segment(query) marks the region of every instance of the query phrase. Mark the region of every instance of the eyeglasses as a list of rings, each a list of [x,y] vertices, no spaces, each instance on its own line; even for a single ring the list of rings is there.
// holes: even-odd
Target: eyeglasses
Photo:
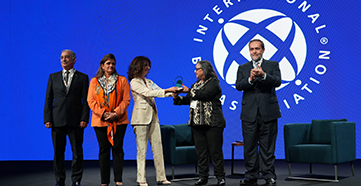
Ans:
[[[195,68],[195,71],[197,71],[203,68]]]

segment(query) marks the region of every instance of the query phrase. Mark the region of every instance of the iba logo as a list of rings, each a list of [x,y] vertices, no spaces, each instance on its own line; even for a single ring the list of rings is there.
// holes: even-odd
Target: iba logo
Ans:
[[[215,67],[221,76],[226,82],[234,87],[238,65],[244,64],[236,62],[240,59],[243,63],[244,59],[251,60],[248,46],[248,42],[253,39],[261,39],[267,47],[264,54],[264,59],[272,59],[280,62],[280,69],[282,72],[282,84],[279,88],[286,86],[290,82],[294,80],[301,70],[304,64],[306,55],[306,42],[301,29],[288,17],[283,14],[276,11],[265,9],[256,9],[241,13],[236,16],[226,23],[217,36],[214,45],[214,53],[213,51]],[[235,54],[229,53],[231,52],[235,52]]]
[[[314,75],[310,77],[301,74],[305,72],[309,74],[309,69],[304,69],[307,62],[307,40],[303,30],[292,18],[281,12],[272,9],[256,8],[243,11],[236,11],[231,15],[220,16],[233,7],[238,5],[229,1],[228,4],[224,3],[225,8],[224,10],[218,5],[214,6],[212,10],[218,15],[213,17],[209,13],[202,20],[212,24],[200,24],[197,33],[203,35],[203,37],[194,37],[193,42],[200,44],[206,44],[202,48],[206,47],[211,49],[212,56],[204,55],[209,60],[213,59],[214,66],[220,77],[227,84],[234,88],[229,91],[235,91],[235,83],[237,74],[238,66],[251,60],[249,52],[248,42],[253,39],[261,39],[265,44],[266,49],[263,58],[278,61],[280,66],[282,83],[276,90],[287,89],[288,85],[299,87],[297,92],[279,98],[287,109],[291,109],[291,105],[298,105],[310,95],[320,82],[316,76],[320,76],[325,74],[327,69],[324,65],[320,64],[315,65],[312,70]],[[328,60],[331,51],[319,50],[318,59]],[[240,101],[239,97],[233,98],[229,107],[230,110],[235,110]],[[311,5],[304,1],[297,7],[300,11],[305,12],[309,9]],[[318,13],[310,14],[306,17],[312,24],[316,22],[320,15]],[[314,28],[313,33],[319,34],[322,29],[326,29],[324,24]],[[322,45],[326,45],[328,41],[328,37],[321,37],[319,41]],[[202,60],[202,56],[198,56],[191,59],[194,64],[198,61]],[[226,94],[221,97],[222,104],[225,104]],[[218,30],[207,25],[218,25]],[[297,1],[286,1],[286,3],[293,4]],[[228,21],[224,21],[227,16],[229,17]],[[214,38],[205,37],[207,34]],[[216,16],[218,19],[217,23],[215,20]],[[306,19],[302,16],[301,19]]]

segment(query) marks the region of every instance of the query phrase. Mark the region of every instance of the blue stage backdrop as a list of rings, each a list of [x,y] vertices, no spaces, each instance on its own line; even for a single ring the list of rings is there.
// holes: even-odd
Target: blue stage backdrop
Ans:
[[[358,124],[361,122],[360,80],[361,54],[359,50],[361,41],[360,35],[361,1],[357,0],[342,1],[338,0],[321,1],[317,0],[191,0],[151,1],[147,0],[125,1],[107,1],[81,0],[77,1],[21,0],[4,0],[0,8],[1,58],[2,74],[1,85],[2,105],[0,113],[2,128],[0,132],[0,160],[53,160],[53,150],[50,130],[45,128],[43,121],[43,112],[46,87],[49,74],[61,70],[59,55],[63,49],[71,49],[77,54],[76,69],[94,77],[102,57],[108,53],[114,53],[117,59],[116,70],[125,77],[130,61],[139,54],[151,58],[152,67],[148,76],[162,88],[172,87],[176,76],[182,76],[185,85],[189,86],[197,80],[194,73],[195,63],[199,60],[209,60],[214,66],[218,74],[223,93],[222,100],[224,115],[227,123],[224,133],[224,159],[231,159],[231,142],[242,139],[240,118],[242,94],[234,88],[237,66],[250,60],[247,42],[254,38],[261,38],[265,43],[265,58],[279,61],[282,75],[282,85],[277,91],[282,116],[279,120],[276,150],[276,159],[284,159],[283,126],[287,123],[309,123],[313,119],[345,118]],[[174,106],[171,98],[156,98],[161,125],[187,123],[189,107],[185,106]],[[85,159],[98,159],[98,145],[93,128],[89,126],[85,130],[84,151]],[[125,159],[136,159],[135,135],[130,124],[126,132],[124,147]],[[243,158],[243,148],[236,148],[236,158]],[[71,159],[71,150],[68,142],[66,154],[66,159]],[[129,117],[132,112],[133,100],[128,109]],[[361,146],[361,137],[357,135],[357,146]],[[361,148],[357,148],[357,158],[361,158]],[[361,133],[360,126],[356,125],[356,134]],[[152,159],[150,147],[146,158]]]

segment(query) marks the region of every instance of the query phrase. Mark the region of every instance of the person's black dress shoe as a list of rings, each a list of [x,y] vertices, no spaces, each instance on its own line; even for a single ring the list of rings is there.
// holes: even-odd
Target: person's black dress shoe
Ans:
[[[80,182],[72,182],[72,186],[81,186]]]
[[[208,181],[207,179],[201,179],[203,178],[199,179],[196,183],[195,181],[195,185],[205,185],[209,182]]]
[[[226,183],[225,179],[220,179],[222,180],[218,180],[217,185],[225,185]]]
[[[240,182],[240,186],[245,185],[250,185],[254,186],[258,185],[257,182],[257,180],[253,180],[248,178],[243,178]]]
[[[58,182],[54,185],[57,186],[65,186],[65,183],[63,182]]]
[[[266,185],[269,186],[276,186],[276,180],[272,178],[267,180],[266,181]]]

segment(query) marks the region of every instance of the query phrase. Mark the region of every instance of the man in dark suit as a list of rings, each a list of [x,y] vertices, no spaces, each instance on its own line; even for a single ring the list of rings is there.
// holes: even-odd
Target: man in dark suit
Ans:
[[[237,74],[236,89],[243,92],[241,117],[242,123],[242,131],[244,143],[244,154],[246,171],[245,178],[241,180],[240,185],[257,185],[257,180],[259,175],[259,171],[261,171],[263,177],[266,181],[266,185],[276,185],[276,175],[274,165],[275,157],[274,153],[278,127],[277,124],[277,119],[281,117],[278,101],[275,91],[275,87],[281,86],[281,76],[278,62],[263,59],[263,54],[265,50],[264,44],[260,39],[255,39],[249,42],[249,49],[252,60],[251,61],[239,66]]]
[[[46,127],[52,129],[52,137],[54,149],[54,160],[53,164],[56,181],[57,186],[65,186],[65,167],[64,160],[65,156],[66,136],[68,135],[71,145],[73,154],[72,165],[72,186],[80,185],[83,173],[83,140],[84,128],[86,127],[89,120],[89,109],[87,101],[87,97],[89,81],[88,75],[75,70],[73,67],[75,63],[76,59],[75,53],[70,50],[63,50],[60,57],[63,69],[62,71],[50,74],[47,87],[44,112],[44,122]]]

